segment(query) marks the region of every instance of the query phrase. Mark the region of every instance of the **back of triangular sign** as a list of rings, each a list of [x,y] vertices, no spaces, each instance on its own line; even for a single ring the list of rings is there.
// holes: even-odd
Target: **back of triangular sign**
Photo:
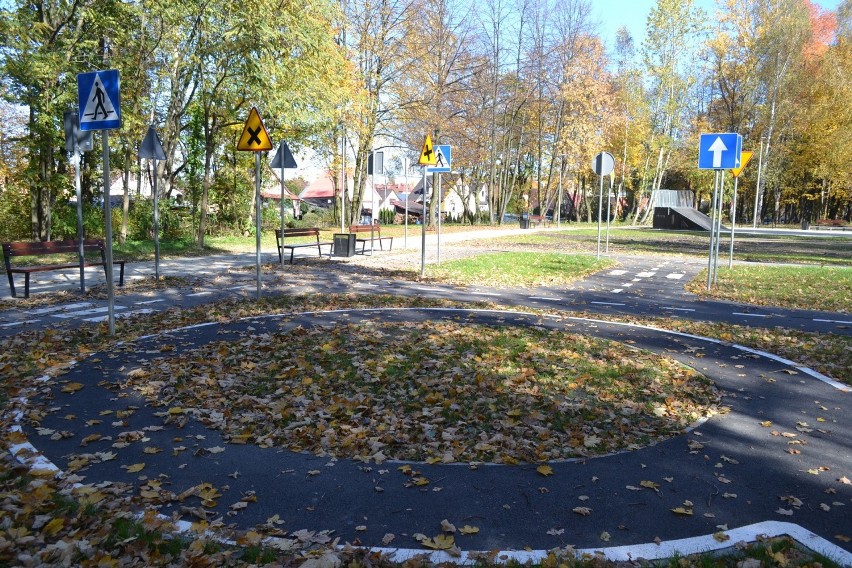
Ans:
[[[282,141],[277,152],[270,165],[271,168],[278,169],[285,168],[292,169],[298,167],[296,162],[286,142]]]
[[[161,142],[157,133],[153,126],[150,125],[139,151],[139,157],[143,159],[165,160],[166,158]]]

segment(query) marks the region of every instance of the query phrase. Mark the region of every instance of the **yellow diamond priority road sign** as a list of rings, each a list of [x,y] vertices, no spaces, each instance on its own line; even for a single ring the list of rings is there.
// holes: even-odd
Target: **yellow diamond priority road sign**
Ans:
[[[731,170],[734,178],[738,177],[742,172],[751,159],[754,153],[753,151],[741,151],[740,162],[739,167],[733,168]]]
[[[427,134],[425,138],[422,151],[419,160],[419,165],[426,165],[435,166],[437,162],[436,156],[430,136]]]
[[[237,150],[244,151],[267,151],[272,149],[272,143],[267,131],[256,108],[252,108],[237,145]]]

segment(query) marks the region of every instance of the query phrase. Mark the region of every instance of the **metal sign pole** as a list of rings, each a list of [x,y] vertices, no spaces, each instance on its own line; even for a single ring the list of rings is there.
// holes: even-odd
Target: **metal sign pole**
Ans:
[[[110,335],[115,335],[114,292],[113,281],[112,227],[111,211],[110,178],[110,154],[108,140],[108,129],[102,130],[102,140],[104,187],[105,235],[106,261],[106,280],[108,300],[108,323]]]
[[[159,269],[160,250],[159,243],[159,223],[158,200],[158,191],[157,160],[153,158],[153,204],[154,210],[153,214],[154,224],[155,263],[155,277],[158,282],[160,280]]]
[[[374,238],[375,216],[375,197],[376,193],[375,186],[375,174],[369,176],[371,183],[371,211],[370,215],[371,235],[371,242],[370,255],[372,256],[374,252]],[[374,169],[376,166],[375,157],[374,159]]]
[[[427,180],[426,167],[424,164],[423,169],[423,198],[421,220],[421,270],[420,275],[422,279],[425,275],[426,233],[426,223],[427,201],[427,191],[426,186]]]
[[[561,156],[559,175],[558,195],[557,200],[557,206],[556,217],[557,229],[560,229],[561,219],[562,193],[562,179],[564,164],[564,156]]]
[[[614,176],[610,172],[610,186],[609,191],[607,197],[607,211],[606,234],[606,243],[605,250],[606,254],[609,254],[609,237],[610,227],[611,205],[611,195],[613,187],[614,181]]]
[[[405,174],[405,208],[404,231],[404,249],[407,249],[408,223],[408,201],[410,192],[408,176],[408,168],[410,165],[407,158],[404,158]]]
[[[262,215],[261,208],[260,190],[261,186],[261,152],[255,152],[256,162],[256,170],[255,174],[256,180],[256,192],[255,196],[256,218],[256,270],[257,292],[257,300],[261,299],[261,219]],[[283,248],[282,250],[282,258],[283,256]]]
[[[84,233],[82,203],[81,170],[81,154],[78,146],[75,141],[72,163],[75,168],[75,187],[77,203],[78,247],[78,254],[80,266],[80,276],[81,292],[85,294],[85,271],[84,266],[85,262],[84,253]]]
[[[280,151],[282,155],[282,161],[280,171],[280,214],[280,218],[282,241],[282,247],[280,255],[280,259],[282,267],[285,265],[283,250],[283,238],[285,226],[285,210],[284,203],[285,189],[284,176],[283,151],[284,141],[282,140],[280,144]],[[341,207],[341,216],[342,214],[342,205]]]
[[[710,241],[708,258],[707,281],[707,291],[711,290],[712,277],[713,257],[714,245],[715,225],[716,207],[717,189],[719,178],[719,170],[715,170],[714,175],[714,181],[711,202],[711,222]]]
[[[603,182],[603,174],[599,174],[600,180],[599,206],[598,211],[597,236],[597,259],[600,259],[601,255],[601,228],[602,206]]]
[[[440,254],[441,252],[441,233],[442,213],[441,215],[442,199],[441,174],[437,173],[437,198],[438,202],[437,207],[437,265],[440,266],[441,258]]]
[[[718,274],[719,252],[721,237],[721,227],[723,206],[724,188],[725,170],[722,170],[720,177],[720,186],[718,202],[718,219],[716,240],[715,258],[713,276],[713,284],[716,284]]]
[[[731,220],[730,243],[729,268],[730,270],[732,268],[734,248],[735,229],[736,217],[737,194],[738,190],[738,176],[734,178],[734,188],[733,199],[731,209]]]

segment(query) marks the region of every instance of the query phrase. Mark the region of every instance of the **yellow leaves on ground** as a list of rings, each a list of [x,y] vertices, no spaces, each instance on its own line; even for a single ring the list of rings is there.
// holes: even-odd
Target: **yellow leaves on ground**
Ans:
[[[693,516],[693,503],[687,500],[683,502],[682,506],[681,506],[672,509],[670,510],[676,514],[686,516]]]
[[[138,463],[126,466],[121,467],[126,469],[128,473],[136,473],[143,470],[145,467],[145,463]]]
[[[587,507],[576,507],[572,509],[573,512],[578,514],[582,516],[587,516],[591,514],[592,513],[592,509]]]
[[[551,466],[549,465],[541,465],[536,468],[536,471],[540,474],[544,476],[549,476],[553,475],[553,470]]]
[[[61,389],[62,392],[67,393],[73,393],[78,391],[84,388],[84,385],[78,382],[72,382],[64,385]]]
[[[539,463],[639,448],[678,433],[711,411],[719,396],[706,378],[670,359],[642,351],[631,351],[629,356],[614,343],[576,334],[545,329],[467,325],[451,321],[372,325],[367,322],[301,330],[299,334],[251,333],[176,354],[168,351],[151,360],[146,377],[128,376],[128,386],[161,405],[158,392],[165,388],[172,396],[165,416],[178,418],[190,412],[219,429],[230,443],[253,443],[379,463],[388,459],[426,461],[431,464],[460,462]],[[417,488],[430,483],[425,476],[413,476],[409,483]],[[164,384],[152,392],[150,376],[163,377]],[[544,466],[536,471],[547,477],[553,473]]]

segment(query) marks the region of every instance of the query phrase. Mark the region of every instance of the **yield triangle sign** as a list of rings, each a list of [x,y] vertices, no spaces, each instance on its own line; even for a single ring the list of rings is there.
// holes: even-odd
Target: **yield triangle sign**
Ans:
[[[741,151],[740,160],[740,165],[737,167],[731,169],[732,173],[735,178],[739,176],[750,161],[753,156],[754,152],[752,151]]]
[[[252,108],[237,145],[237,150],[244,151],[267,151],[272,149],[272,145],[271,140],[259,114],[256,108]]]
[[[142,143],[138,154],[139,158],[146,159],[161,160],[165,160],[166,158],[161,142],[157,133],[153,126],[149,126],[147,133]]]
[[[270,167],[275,169],[286,168],[290,169],[297,168],[297,164],[286,142],[282,141],[276,154],[271,162]]]
[[[431,139],[428,133],[425,138],[419,161],[418,160],[419,165],[429,165],[433,166],[437,164],[436,157]]]

